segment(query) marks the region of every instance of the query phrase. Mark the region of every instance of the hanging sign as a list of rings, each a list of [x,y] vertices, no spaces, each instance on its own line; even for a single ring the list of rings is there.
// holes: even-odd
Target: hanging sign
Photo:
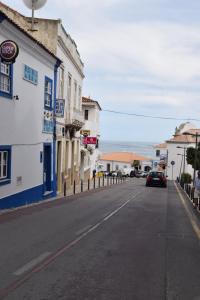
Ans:
[[[89,136],[90,134],[90,130],[86,130],[82,129],[84,130],[80,130],[80,134],[84,136]]]
[[[97,143],[97,138],[95,137],[87,137],[89,136],[83,138],[83,144],[86,145],[91,144],[96,145]]]
[[[65,104],[65,100],[63,99],[56,99],[56,104],[55,113],[56,117],[64,117]]]
[[[14,63],[17,56],[18,56],[19,50],[18,46],[14,41],[10,40],[6,40],[0,44],[0,54],[1,62],[6,64],[10,64]]]

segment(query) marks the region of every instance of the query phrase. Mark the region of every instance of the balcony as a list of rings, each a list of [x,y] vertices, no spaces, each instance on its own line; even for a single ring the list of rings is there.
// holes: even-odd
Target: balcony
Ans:
[[[78,109],[75,108],[71,108],[69,102],[67,102],[66,108],[65,119],[66,127],[71,128],[72,128],[78,131],[79,130],[83,127],[84,123],[84,119],[83,112]]]

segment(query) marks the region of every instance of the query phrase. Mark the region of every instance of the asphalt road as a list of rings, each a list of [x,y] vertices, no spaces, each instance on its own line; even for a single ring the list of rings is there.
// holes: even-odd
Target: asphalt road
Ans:
[[[173,183],[168,184],[168,189],[145,187],[143,179],[134,179],[128,182],[95,192],[87,193],[54,203],[50,203],[6,214],[0,216],[0,299],[18,300],[55,300],[59,299],[66,300],[130,300],[200,300],[200,217],[196,216],[190,203],[185,197],[180,197]]]

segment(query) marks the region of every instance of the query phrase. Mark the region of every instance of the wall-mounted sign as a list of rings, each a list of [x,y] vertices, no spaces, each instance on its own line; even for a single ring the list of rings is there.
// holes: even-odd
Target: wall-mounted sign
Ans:
[[[172,166],[175,165],[175,161],[171,161],[171,164]]]
[[[90,135],[90,130],[81,130],[80,133],[81,135],[88,136]]]
[[[17,56],[18,56],[19,50],[18,46],[14,41],[10,40],[6,40],[0,44],[0,54],[1,62],[6,64],[10,64],[14,63]]]
[[[86,145],[91,144],[96,145],[97,143],[97,138],[96,137],[92,137],[86,136],[88,137],[84,137],[83,140],[83,144]]]
[[[55,113],[56,117],[64,117],[65,104],[65,100],[63,99],[58,99],[56,100],[56,104]]]

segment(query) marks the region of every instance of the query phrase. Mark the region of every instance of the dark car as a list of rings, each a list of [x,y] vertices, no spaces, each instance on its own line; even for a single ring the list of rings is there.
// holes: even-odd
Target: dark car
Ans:
[[[163,172],[155,171],[151,171],[147,177],[146,182],[146,186],[154,186],[167,187],[167,181],[166,177]]]

